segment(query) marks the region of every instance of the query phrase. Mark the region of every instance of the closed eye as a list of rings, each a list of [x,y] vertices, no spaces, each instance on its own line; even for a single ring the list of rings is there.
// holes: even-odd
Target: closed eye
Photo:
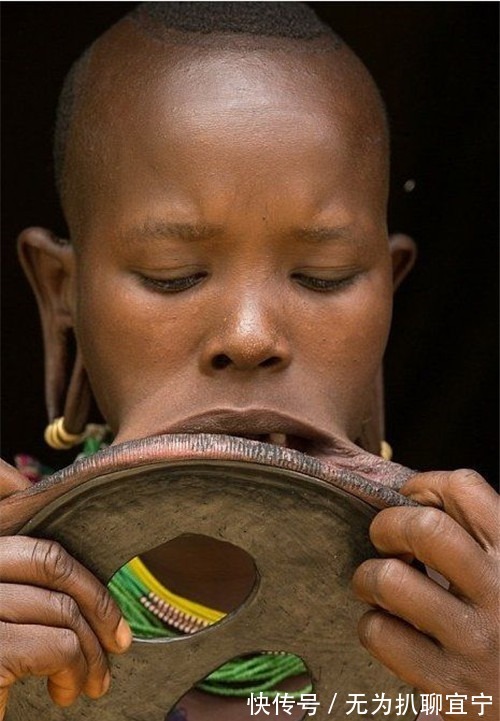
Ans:
[[[333,291],[348,287],[350,285],[357,279],[358,274],[354,274],[341,278],[329,279],[312,276],[302,273],[294,273],[291,277],[304,287],[319,292],[324,292]]]
[[[160,292],[171,293],[181,292],[190,289],[198,284],[209,275],[205,272],[199,272],[187,276],[167,279],[165,278],[156,278],[140,274],[140,279],[143,284]]]

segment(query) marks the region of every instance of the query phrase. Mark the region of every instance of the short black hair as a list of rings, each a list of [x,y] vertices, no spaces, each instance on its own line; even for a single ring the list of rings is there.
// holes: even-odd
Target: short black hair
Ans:
[[[152,22],[162,26],[184,32],[208,34],[234,33],[310,40],[326,34],[333,34],[329,26],[323,23],[311,8],[302,2],[148,2],[139,4],[129,15],[141,23],[148,24]]]
[[[213,35],[220,47],[224,45],[224,35],[235,34],[298,40],[306,42],[324,38],[329,49],[341,47],[341,41],[329,26],[325,24],[307,4],[300,2],[144,2],[135,7],[124,17],[130,20],[144,32],[155,35],[170,30],[186,34],[186,41]],[[60,196],[62,192],[64,163],[68,133],[71,122],[74,104],[81,85],[80,80],[92,54],[93,44],[73,65],[64,82],[58,105],[54,138],[54,167],[56,185]]]

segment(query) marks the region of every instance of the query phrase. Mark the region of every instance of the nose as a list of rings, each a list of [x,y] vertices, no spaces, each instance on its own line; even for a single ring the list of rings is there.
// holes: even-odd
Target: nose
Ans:
[[[277,370],[287,368],[291,359],[291,352],[289,340],[285,331],[283,313],[278,309],[272,307],[272,300],[258,299],[241,294],[230,307],[220,307],[220,318],[215,324],[215,328],[205,343],[201,356],[202,371],[211,374],[228,369],[243,371],[253,371],[261,369]]]

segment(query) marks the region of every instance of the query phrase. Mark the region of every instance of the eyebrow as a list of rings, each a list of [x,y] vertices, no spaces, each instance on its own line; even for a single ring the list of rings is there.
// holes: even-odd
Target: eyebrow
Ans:
[[[126,229],[119,233],[121,239],[127,242],[172,239],[190,242],[205,240],[212,240],[222,236],[224,232],[223,226],[206,224],[196,224],[176,222],[170,222],[159,219],[146,220],[139,225]],[[320,244],[335,241],[346,241],[356,243],[360,242],[351,234],[349,226],[320,226],[316,227],[297,227],[286,233],[294,241]]]
[[[334,241],[348,241],[354,243],[360,242],[352,232],[348,225],[335,227],[334,226],[304,227],[295,228],[292,233],[292,237],[300,241],[318,244]]]
[[[224,232],[221,226],[213,225],[195,224],[163,221],[164,220],[147,220],[139,225],[126,229],[120,233],[121,239],[129,242],[139,240],[155,240],[172,239],[181,240],[189,242],[210,239],[220,236]]]

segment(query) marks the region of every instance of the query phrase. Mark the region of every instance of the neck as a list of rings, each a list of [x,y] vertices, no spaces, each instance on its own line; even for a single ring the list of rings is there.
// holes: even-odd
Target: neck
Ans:
[[[214,609],[227,613],[236,609],[246,600],[254,584],[256,575],[254,564],[250,556],[240,549],[230,544],[205,536],[186,535],[177,538],[161,546],[141,554],[141,559],[153,575],[165,586],[174,593]]]

